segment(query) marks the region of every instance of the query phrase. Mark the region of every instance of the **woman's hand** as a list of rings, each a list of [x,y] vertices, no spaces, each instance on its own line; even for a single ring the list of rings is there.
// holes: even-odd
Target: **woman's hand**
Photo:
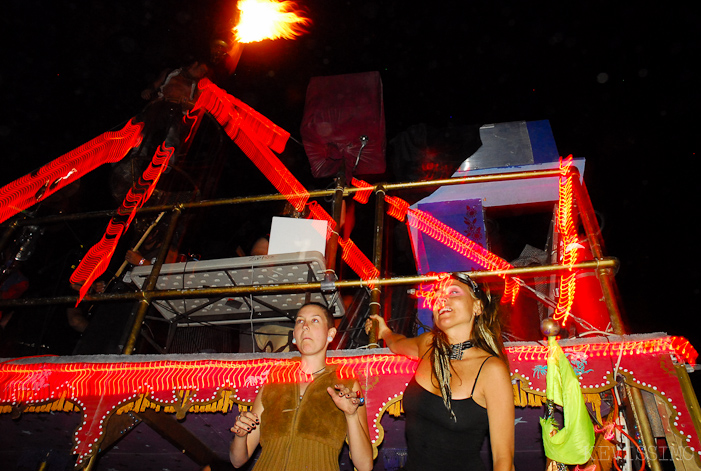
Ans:
[[[373,321],[377,321],[378,325],[377,338],[378,340],[383,338],[384,334],[392,332],[387,325],[383,317],[378,315],[372,315],[366,320],[365,327],[365,331],[368,336],[373,327]]]
[[[328,386],[327,391],[338,408],[348,416],[355,414],[360,406],[364,405],[364,400],[362,390],[353,391],[352,389],[348,388],[342,384],[335,384],[333,388],[329,387]]]
[[[412,358],[418,358],[420,354],[423,354],[428,347],[427,340],[428,332],[416,337],[408,338],[402,334],[394,333],[387,325],[383,317],[378,315],[372,315],[366,320],[365,329],[368,334],[373,327],[373,322],[377,320],[377,341],[383,340],[388,348],[394,353],[400,354]]]
[[[260,421],[258,415],[252,412],[248,411],[244,411],[239,414],[234,425],[231,430],[236,436],[240,437],[244,437],[253,431],[259,425]]]

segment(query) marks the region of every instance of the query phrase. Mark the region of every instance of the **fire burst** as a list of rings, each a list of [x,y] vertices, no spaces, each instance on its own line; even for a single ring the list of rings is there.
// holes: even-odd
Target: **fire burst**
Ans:
[[[300,15],[300,11],[296,9],[295,3],[290,1],[258,0],[240,0],[237,5],[240,12],[240,20],[233,30],[237,41],[241,43],[247,43],[261,41],[265,39],[293,39],[306,31],[305,27],[311,23],[309,19]]]

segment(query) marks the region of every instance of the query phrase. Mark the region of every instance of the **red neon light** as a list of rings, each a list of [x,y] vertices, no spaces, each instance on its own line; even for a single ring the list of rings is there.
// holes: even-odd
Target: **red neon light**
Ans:
[[[407,213],[413,217],[407,219],[408,224],[449,247],[465,257],[469,258],[489,270],[505,270],[513,267],[507,262],[477,244],[473,241],[446,225],[429,214],[419,210],[409,209]],[[518,278],[512,278],[502,275],[505,282],[505,291],[502,299],[503,303],[509,302],[514,303],[518,294],[519,289]]]
[[[307,380],[306,376],[300,376],[299,361],[289,360],[260,359],[244,361],[222,361],[216,360],[101,363],[43,363],[19,365],[10,363],[0,364],[0,403],[27,406],[56,401],[69,402],[81,409],[84,420],[75,433],[73,451],[81,462],[92,452],[104,432],[102,425],[110,414],[114,413],[118,407],[142,394],[151,402],[165,406],[169,405],[186,410],[198,404],[208,404],[217,399],[217,392],[223,390],[233,391],[238,402],[251,403],[260,387],[267,382]],[[327,363],[338,367],[337,374],[342,378],[360,378],[365,385],[368,406],[380,410],[387,384],[391,390],[397,390],[409,380],[416,368],[417,361],[391,355],[328,358]],[[379,375],[386,376],[382,384],[369,387],[366,379]]]
[[[338,241],[343,250],[342,258],[354,272],[359,275],[361,279],[368,281],[379,278],[379,271],[362,252],[357,247],[351,239],[345,240],[339,236]],[[374,288],[374,283],[371,281],[369,283],[370,288]]]
[[[400,221],[404,221],[407,215],[409,208],[409,203],[402,199],[397,197],[393,197],[385,194],[385,201],[389,206],[386,213]]]
[[[195,361],[164,361],[105,363],[45,363],[23,364],[7,363],[0,365],[0,403],[39,403],[60,398],[67,393],[74,397],[93,396],[116,396],[138,392],[162,393],[177,390],[196,390],[209,388],[214,384],[228,384],[236,388],[257,388],[267,382],[292,382],[313,380],[312,375],[307,375],[300,370],[298,360],[280,359],[260,359],[243,361],[203,360]],[[327,358],[327,364],[338,366],[337,374],[342,378],[383,375],[411,375],[415,370],[417,362],[404,357],[392,355],[370,355],[349,358],[341,357]]]
[[[141,142],[142,123],[135,123],[131,120],[123,129],[113,132],[107,132],[99,136],[28,174],[6,185],[0,189],[0,223],[44,199],[93,170],[104,163],[113,163],[122,159],[128,152],[132,148]]]
[[[372,263],[357,247],[352,240],[345,240],[339,236],[338,243],[342,249],[342,258],[355,273],[363,280],[371,280],[379,277],[379,271]],[[335,230],[336,224],[332,217],[316,202],[312,201],[308,205],[311,214],[314,219],[321,220],[325,220],[328,222],[327,231],[327,241]],[[371,289],[375,283],[370,283]]]
[[[227,134],[241,149],[274,186],[298,211],[302,211],[308,199],[308,192],[271,151],[282,152],[289,137],[289,133],[269,120],[249,106],[225,92],[207,79],[202,79],[198,86],[202,92],[193,109],[202,108],[211,113],[224,129]]]
[[[231,397],[238,403],[248,404],[252,402],[260,386],[270,381],[294,381],[299,370],[293,359],[259,358],[245,361],[211,360],[182,361],[166,360],[139,362],[66,363],[61,361],[17,364],[8,362],[0,364],[0,411],[7,412],[10,406],[22,410],[45,404],[53,409],[55,405],[73,404],[83,412],[83,422],[76,432],[74,450],[81,462],[94,450],[104,432],[103,424],[119,407],[143,395],[133,406],[138,409],[142,401],[186,412]],[[587,367],[593,370],[584,378],[589,388],[613,387],[611,383],[601,384],[601,373],[606,379],[613,364],[619,365],[630,380],[659,391],[675,407],[685,401],[673,370],[669,370],[670,360],[661,361],[662,356],[675,356],[680,363],[695,364],[698,354],[685,338],[679,337],[664,337],[632,341],[616,339],[562,347],[570,357],[588,360]],[[400,394],[416,368],[417,362],[401,356],[389,355],[365,355],[356,357],[330,357],[326,363],[338,366],[338,373],[342,378],[357,377],[365,390],[370,419],[375,418],[376,427],[385,405]],[[547,362],[548,346],[530,343],[505,348],[516,377],[531,390],[540,391],[545,382],[544,376],[535,376],[536,367]],[[375,429],[374,441],[378,439],[380,433]]]
[[[368,202],[370,194],[372,193],[373,187],[372,185],[362,180],[353,177],[351,182],[353,186],[360,188],[364,188],[363,190],[356,192],[353,198],[355,200],[362,204],[366,204]]]
[[[445,300],[444,294],[447,288],[450,284],[450,275],[447,273],[440,273],[437,281],[434,283],[426,285],[421,285],[414,295],[423,300],[422,308],[427,308],[433,310],[436,305],[440,302],[444,302]]]
[[[408,219],[408,224],[425,233],[431,237],[490,270],[502,270],[513,268],[510,264],[477,244],[473,241],[423,211],[410,209],[409,203],[400,198],[385,195],[385,200],[388,204],[387,214],[401,221],[406,219],[407,213],[413,216]],[[518,278],[509,278],[502,276],[505,281],[505,288],[502,302],[508,302],[515,303],[520,287]],[[357,179],[353,179],[353,185],[367,187],[367,183]],[[367,198],[356,199],[361,202],[367,202]]]
[[[688,340],[682,337],[671,336],[657,339],[648,339],[636,341],[629,341],[602,343],[593,343],[562,347],[566,353],[573,353],[586,354],[591,357],[609,357],[647,355],[667,353],[673,354],[680,363],[696,364],[698,353]],[[551,348],[546,345],[524,345],[505,348],[510,359],[518,362],[527,361],[546,361]]]
[[[147,201],[153,192],[161,175],[167,166],[169,160],[173,153],[174,148],[164,148],[162,143],[147,168],[139,179],[138,183],[129,190],[121,206],[118,210],[118,215],[111,219],[101,240],[91,248],[70,277],[70,282],[81,285],[77,304],[83,299],[92,284],[106,269],[112,257],[122,234],[126,232],[138,209]]]
[[[573,159],[571,154],[567,159],[561,159],[560,164],[561,175],[559,179],[559,195],[557,215],[557,230],[562,236],[562,242],[564,249],[562,263],[570,267],[570,273],[561,275],[559,285],[559,297],[553,318],[565,325],[568,319],[575,296],[576,282],[575,273],[571,271],[571,267],[576,263],[580,246],[574,222],[573,211],[573,184],[574,174],[568,171]]]

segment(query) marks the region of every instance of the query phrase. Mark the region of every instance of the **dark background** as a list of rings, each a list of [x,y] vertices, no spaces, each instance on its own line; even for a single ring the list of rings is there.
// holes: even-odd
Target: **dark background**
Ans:
[[[397,1],[313,0],[300,2],[313,22],[307,34],[294,41],[270,41],[246,46],[238,68],[226,89],[290,132],[298,140],[306,87],[311,77],[377,70],[382,74],[388,139],[417,122],[438,126],[548,119],[561,155],[587,158],[585,180],[602,224],[607,253],[620,259],[619,283],[624,309],[633,332],[663,332],[684,335],[699,346],[694,318],[698,315],[699,275],[695,267],[699,253],[698,195],[699,21],[699,12],[692,2],[587,2],[435,1],[418,4]],[[0,81],[0,137],[3,167],[0,184],[6,184],[106,131],[119,128],[144,106],[139,94],[164,67],[176,67],[206,52],[209,40],[226,27],[232,3],[212,0],[49,2],[8,0],[3,6]],[[99,170],[80,190],[89,193],[84,209],[110,208]]]

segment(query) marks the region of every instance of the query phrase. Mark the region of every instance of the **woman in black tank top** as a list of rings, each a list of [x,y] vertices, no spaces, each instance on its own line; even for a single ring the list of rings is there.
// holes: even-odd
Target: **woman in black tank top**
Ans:
[[[378,322],[378,335],[393,352],[419,359],[416,372],[404,394],[408,456],[406,469],[427,471],[466,470],[477,471],[486,469],[479,454],[488,432],[490,437],[493,471],[512,471],[514,450],[514,414],[513,395],[509,371],[501,340],[501,332],[496,306],[486,290],[464,273],[455,273],[437,282],[433,290],[423,293],[432,305],[434,325],[433,330],[412,339],[392,332],[381,316],[372,316],[365,328],[371,328],[373,319]]]

